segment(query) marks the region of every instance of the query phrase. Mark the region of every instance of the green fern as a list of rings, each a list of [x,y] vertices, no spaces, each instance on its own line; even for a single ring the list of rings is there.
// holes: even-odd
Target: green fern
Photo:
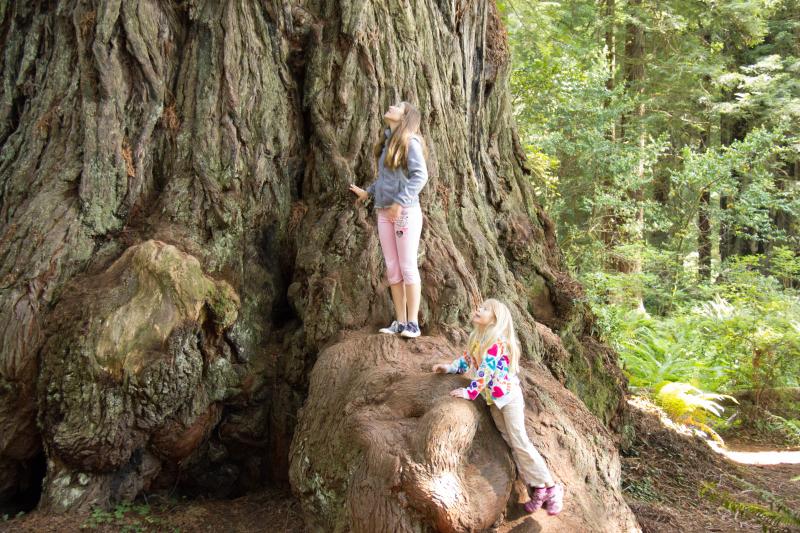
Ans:
[[[663,381],[679,381],[689,378],[695,374],[695,364],[680,353],[675,347],[674,339],[665,338],[664,332],[657,332],[648,327],[643,327],[637,333],[636,340],[623,342],[621,346],[620,355],[625,365],[625,369],[633,386],[652,386]]]
[[[800,527],[800,516],[784,505],[772,502],[770,507],[756,503],[745,502],[738,500],[730,493],[720,489],[712,483],[704,482],[700,492],[700,496],[720,505],[737,516],[747,519],[753,519],[761,523],[763,531],[777,531],[789,527]]]
[[[687,383],[669,382],[660,387],[656,396],[656,401],[673,421],[686,425],[698,427],[707,433],[715,440],[722,442],[721,438],[708,424],[712,418],[720,417],[725,408],[716,401],[727,399],[739,403],[732,396],[705,392]]]
[[[775,414],[766,409],[761,409],[760,414],[763,418],[756,421],[756,427],[768,431],[776,431],[786,439],[790,443],[796,445],[800,445],[800,420],[792,419],[788,419]]]
[[[773,493],[758,486],[744,479],[735,476],[727,475],[726,477],[734,481],[740,488],[756,495],[773,510],[791,516],[796,520],[800,521],[800,516],[794,510],[790,508],[778,497]]]

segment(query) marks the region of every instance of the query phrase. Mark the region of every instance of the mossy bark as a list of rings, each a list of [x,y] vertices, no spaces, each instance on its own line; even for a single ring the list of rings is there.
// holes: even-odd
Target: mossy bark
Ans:
[[[504,30],[492,0],[323,0],[259,2],[116,0],[48,2],[0,2],[0,280],[0,497],[8,497],[23,483],[24,466],[45,451],[49,466],[45,503],[61,509],[110,496],[122,497],[180,479],[184,487],[230,494],[266,483],[287,481],[289,447],[317,353],[342,330],[372,327],[391,318],[373,214],[353,202],[346,185],[370,183],[377,171],[370,149],[383,130],[380,118],[388,105],[402,98],[418,103],[430,151],[430,180],[422,195],[425,223],[420,260],[423,283],[422,323],[427,334],[461,342],[470,306],[490,294],[510,303],[527,357],[539,358],[610,427],[619,424],[624,384],[611,353],[591,336],[591,318],[578,287],[565,272],[551,222],[537,205],[512,119],[508,89],[509,59]],[[173,302],[182,321],[168,320],[158,334],[143,329],[117,346],[110,382],[93,368],[106,368],[100,349],[120,322],[158,307],[151,294],[174,294],[176,279],[154,276],[145,296],[128,286],[99,285],[101,280],[134,279],[135,265],[117,273],[121,260],[156,242],[173,247],[180,264],[193,264],[192,302],[203,300],[202,317],[178,300]],[[135,409],[143,374],[168,365],[158,379],[204,383],[204,393],[186,395],[175,387],[155,403],[179,410],[152,416]],[[122,445],[107,457],[94,457],[91,434],[64,446],[60,432],[90,403],[110,438]],[[193,436],[186,448],[164,441],[169,423]],[[544,324],[556,335],[541,349],[538,331]],[[117,303],[104,307],[96,286],[104,286]],[[227,366],[219,376],[209,372],[211,360]],[[65,403],[52,401],[57,392],[71,396]]]

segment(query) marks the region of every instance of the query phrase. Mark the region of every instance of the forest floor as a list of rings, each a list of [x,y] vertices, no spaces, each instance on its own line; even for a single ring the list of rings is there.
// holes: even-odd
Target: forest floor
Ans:
[[[792,481],[800,475],[797,449],[765,449],[764,445],[740,436],[727,439],[727,449],[740,453],[733,458],[750,462],[795,461],[782,464],[744,464],[733,461],[714,451],[700,439],[683,433],[663,421],[658,411],[652,405],[632,399],[630,403],[636,431],[635,443],[622,457],[623,489],[627,501],[639,520],[644,533],[665,532],[760,532],[764,523],[780,524],[779,514],[800,516],[800,481]],[[152,497],[132,505],[120,506],[110,512],[95,511],[90,514],[46,515],[38,512],[0,521],[0,532],[47,532],[62,533],[74,531],[121,532],[163,531],[168,532],[253,532],[257,531],[304,532],[300,506],[288,490],[274,489],[230,500],[190,500]],[[496,531],[517,533],[539,531],[538,523],[531,517],[520,516],[504,523]],[[778,526],[770,531],[800,531]]]
[[[770,531],[800,531],[800,527],[784,527],[793,517],[800,526],[800,480],[792,480],[800,475],[800,451],[796,448],[760,442],[757,435],[743,433],[727,435],[724,449],[682,432],[672,424],[650,403],[633,397],[630,402],[636,433],[634,445],[622,456],[624,496],[642,525],[643,533],[664,532],[762,532],[762,525],[770,526]]]
[[[101,533],[192,532],[236,533],[269,531],[274,532],[300,533],[305,531],[299,503],[287,490],[269,490],[229,500],[180,499],[150,497],[147,502],[139,501],[130,506],[120,506],[110,512],[95,511],[90,514],[47,515],[36,511],[5,522],[0,521],[0,532],[63,533],[84,531]]]

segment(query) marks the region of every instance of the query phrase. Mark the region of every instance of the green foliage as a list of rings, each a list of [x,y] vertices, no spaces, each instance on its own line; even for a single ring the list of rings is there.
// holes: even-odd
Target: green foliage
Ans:
[[[180,529],[169,527],[163,519],[152,515],[152,508],[147,504],[138,504],[122,502],[109,511],[99,508],[94,508],[80,529],[88,529],[92,530],[100,528],[111,527],[122,533],[142,533],[150,531],[171,531],[178,533]]]
[[[664,139],[657,136],[647,140],[643,149],[635,142],[616,142],[608,132],[635,108],[635,101],[627,96],[622,85],[612,90],[606,86],[608,74],[604,50],[595,43],[595,34],[601,27],[602,18],[595,3],[583,2],[548,3],[542,4],[513,1],[501,3],[509,29],[514,66],[511,83],[516,119],[529,160],[543,162],[544,178],[534,183],[540,201],[557,220],[562,244],[580,262],[591,258],[592,252],[606,253],[600,248],[588,249],[598,237],[606,213],[613,209],[619,216],[619,230],[631,234],[640,231],[635,222],[637,206],[629,197],[630,193],[652,178],[652,165],[665,148]],[[630,250],[621,248],[608,251],[623,256],[628,255]],[[644,175],[640,175],[639,163],[645,159]]]
[[[786,288],[791,287],[794,281],[800,279],[800,257],[791,248],[784,246],[774,248],[768,267],[772,273]]]
[[[682,421],[690,419],[706,419],[708,415],[721,416],[725,408],[716,401],[727,399],[736,402],[735,398],[728,395],[713,393],[707,393],[687,383],[670,382],[660,386],[656,396],[656,401],[673,420]]]
[[[623,492],[640,501],[659,501],[660,497],[653,484],[651,476],[645,476],[639,480],[623,480],[622,487]]]
[[[753,424],[756,430],[764,434],[778,434],[780,439],[792,445],[800,446],[800,420],[784,418],[767,410],[763,410],[762,415],[755,420]]]
[[[670,331],[665,328],[660,331],[654,327],[643,326],[635,339],[623,341],[625,368],[633,386],[653,388],[664,382],[701,381],[707,376],[708,368],[693,357],[693,344],[684,331]],[[713,370],[722,371],[718,366]]]
[[[740,518],[755,520],[761,524],[763,531],[779,531],[788,527],[795,527],[800,526],[800,514],[790,508],[782,501],[771,493],[755,486],[739,478],[731,478],[734,483],[740,486],[749,493],[757,496],[761,503],[742,501],[729,492],[712,483],[705,482],[700,491],[700,496],[717,503]]]
[[[595,331],[616,348],[631,385],[654,391],[666,381],[720,393],[800,384],[800,188],[800,0],[723,0],[716,2],[645,2],[638,4],[567,0],[553,4],[507,0],[497,3],[508,27],[513,69],[511,83],[515,116],[531,167],[538,200],[554,218],[566,260],[587,288],[588,298],[597,317]],[[637,57],[626,45],[632,27],[644,27],[645,57]],[[644,76],[629,77],[629,67],[644,62]],[[695,411],[693,420],[708,421]]]
[[[669,170],[669,192],[664,201],[650,207],[648,213],[653,231],[661,231],[671,236],[660,244],[676,254],[684,255],[696,250],[697,230],[696,221],[701,208],[700,196],[704,191],[708,192],[711,200],[706,209],[707,216],[720,228],[724,227],[728,236],[769,247],[784,247],[780,261],[790,260],[786,253],[787,247],[797,248],[799,242],[796,233],[790,233],[778,221],[797,219],[800,215],[797,183],[786,183],[784,171],[789,161],[796,159],[796,136],[791,136],[785,124],[770,130],[755,128],[745,138],[728,144],[699,150],[686,145],[680,152],[680,167]],[[727,199],[724,208],[721,201],[723,197]],[[770,250],[770,260],[774,253],[779,252]]]
[[[708,393],[686,383],[669,382],[660,386],[656,396],[656,401],[673,421],[686,425],[696,427],[704,431],[717,441],[723,441],[719,436],[708,424],[718,421],[725,408],[717,402],[721,400],[729,400],[738,403],[732,396],[714,393]]]
[[[591,304],[598,318],[596,326],[599,334],[616,348],[632,386],[654,389],[664,381],[685,382],[704,390],[730,392],[741,389],[761,389],[798,386],[800,379],[800,298],[793,290],[784,288],[778,277],[762,274],[764,265],[758,256],[732,259],[722,271],[719,282],[706,286],[698,283],[665,287],[643,275],[645,301],[656,298],[668,298],[674,303],[668,316],[644,315],[631,310],[627,304],[608,303],[623,300],[630,287],[631,276],[594,273],[583,278]]]
[[[710,193],[709,215],[715,231],[769,249],[772,245],[798,249],[797,222],[800,218],[800,182],[792,167],[799,158],[800,62],[795,56],[800,8],[796,0],[727,0],[713,4],[676,2],[646,3],[634,10],[622,2],[610,18],[603,3],[572,0],[556,3],[533,3],[511,0],[499,4],[508,26],[514,66],[511,83],[516,118],[528,156],[546,173],[537,173],[538,199],[556,220],[561,243],[576,270],[589,271],[616,258],[635,260],[645,257],[651,244],[660,252],[671,252],[675,265],[696,248],[699,232],[697,222],[703,193]],[[644,79],[634,86],[622,80],[626,24],[634,20],[645,27],[647,53]],[[611,52],[605,47],[608,34],[618,43]],[[641,104],[647,112],[640,120],[632,112]],[[644,145],[640,145],[633,131],[644,133]],[[730,132],[739,119],[746,124]],[[644,228],[637,214],[644,214]]]

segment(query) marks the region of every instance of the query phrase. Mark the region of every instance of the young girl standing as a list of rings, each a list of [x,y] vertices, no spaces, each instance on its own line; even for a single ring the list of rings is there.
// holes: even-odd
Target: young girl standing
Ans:
[[[563,506],[563,487],[555,483],[543,459],[528,438],[524,423],[524,400],[517,375],[519,367],[519,346],[514,329],[511,315],[506,305],[494,299],[488,299],[477,308],[472,318],[474,328],[468,340],[468,347],[463,356],[448,364],[433,365],[432,371],[439,373],[467,373],[473,380],[468,387],[451,390],[451,396],[472,400],[482,395],[489,406],[492,417],[499,431],[511,450],[520,475],[527,486],[530,499],[525,505],[525,511],[532,513],[543,506],[551,516],[558,514]]]
[[[421,119],[419,111],[408,102],[402,102],[398,105],[391,105],[383,118],[388,127],[375,147],[375,156],[378,161],[378,179],[365,190],[351,184],[350,189],[362,202],[373,195],[380,242],[385,261],[395,312],[395,319],[390,326],[380,329],[381,333],[396,334],[406,337],[417,337],[421,334],[418,322],[418,316],[421,294],[421,284],[417,262],[417,256],[423,220],[418,195],[428,179],[425,157],[426,150],[424,141],[419,134]]]

